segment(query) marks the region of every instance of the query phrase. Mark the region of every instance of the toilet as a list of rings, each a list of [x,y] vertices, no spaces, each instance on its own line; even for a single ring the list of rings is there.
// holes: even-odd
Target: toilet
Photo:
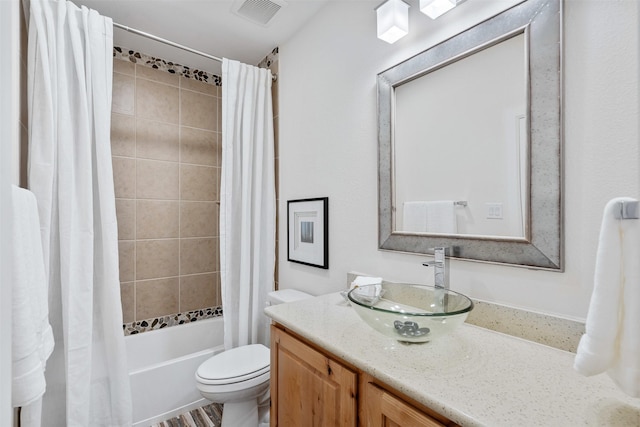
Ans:
[[[269,411],[270,349],[262,344],[252,344],[234,348],[220,353],[213,356],[201,364],[197,370],[196,375],[197,387],[203,397],[216,403],[224,404],[222,422],[222,427],[255,427],[269,424]],[[267,305],[273,305],[310,298],[310,294],[291,289],[269,292]]]

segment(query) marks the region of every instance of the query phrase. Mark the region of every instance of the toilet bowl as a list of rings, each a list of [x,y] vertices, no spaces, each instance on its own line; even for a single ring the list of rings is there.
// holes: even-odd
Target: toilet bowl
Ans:
[[[264,423],[268,426],[270,363],[270,349],[262,344],[251,344],[230,349],[211,357],[200,365],[195,375],[197,387],[203,397],[214,402],[223,404],[222,427],[255,427]],[[273,305],[303,299],[310,298],[312,295],[290,289],[269,292],[267,304]]]
[[[197,388],[205,399],[224,404],[222,426],[257,427],[259,418],[258,409],[258,398],[265,394],[269,389],[270,367],[270,350],[262,344],[252,344],[231,349],[215,355],[200,365],[196,373]]]

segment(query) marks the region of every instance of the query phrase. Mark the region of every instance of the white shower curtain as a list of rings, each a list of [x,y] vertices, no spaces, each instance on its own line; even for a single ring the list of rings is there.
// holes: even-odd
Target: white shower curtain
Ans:
[[[54,330],[55,349],[46,366],[47,389],[43,399],[42,417],[44,426],[131,426],[131,395],[126,366],[120,297],[116,217],[110,143],[110,119],[112,76],[112,21],[97,13],[62,0],[31,0],[28,60],[29,153],[29,187],[37,197],[49,294],[50,321]]]
[[[263,312],[268,292],[273,290],[275,258],[275,172],[273,118],[270,71],[225,59],[222,66],[222,176],[220,202],[220,253],[222,292],[224,316],[224,339],[225,349],[256,343],[267,344],[268,338],[267,330],[268,322]]]

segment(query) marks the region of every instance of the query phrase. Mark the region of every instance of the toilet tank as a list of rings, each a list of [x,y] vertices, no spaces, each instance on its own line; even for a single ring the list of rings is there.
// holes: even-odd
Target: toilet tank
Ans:
[[[313,296],[304,292],[293,289],[280,289],[282,290],[273,291],[269,292],[267,296],[266,306],[276,305],[291,302],[306,299],[314,297]],[[270,329],[271,321],[266,323],[266,337],[270,337]],[[269,342],[267,342],[267,346],[270,347]]]
[[[280,289],[282,290],[273,291],[268,294],[267,301],[267,305],[276,305],[284,303],[296,301],[306,299],[314,297],[313,296],[304,292],[293,289]]]

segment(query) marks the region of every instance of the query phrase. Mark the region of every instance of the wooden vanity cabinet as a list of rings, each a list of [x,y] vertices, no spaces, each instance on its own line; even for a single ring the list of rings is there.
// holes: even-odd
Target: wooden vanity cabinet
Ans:
[[[456,426],[456,424],[390,388],[368,374],[361,372],[344,362],[278,326],[271,326],[271,427],[427,427]]]
[[[271,410],[270,423],[271,427],[304,427],[308,426],[355,427],[357,423],[357,398],[358,378],[357,373],[278,328],[271,326]]]

